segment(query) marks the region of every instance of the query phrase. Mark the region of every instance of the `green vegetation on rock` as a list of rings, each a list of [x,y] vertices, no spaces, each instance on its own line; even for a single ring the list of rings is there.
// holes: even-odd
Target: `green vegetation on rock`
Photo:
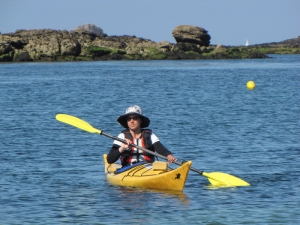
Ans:
[[[92,46],[88,46],[87,48],[86,46],[86,51],[90,53],[95,54],[106,55],[111,53],[113,51],[109,48],[104,47]]]
[[[254,51],[259,52],[265,54],[300,54],[300,47],[282,47],[257,47],[253,46],[255,47],[249,47]]]
[[[161,51],[160,52],[157,48],[149,47],[148,48],[144,48],[144,53],[142,55],[143,58],[151,59],[156,60],[162,60],[166,58],[165,54]]]

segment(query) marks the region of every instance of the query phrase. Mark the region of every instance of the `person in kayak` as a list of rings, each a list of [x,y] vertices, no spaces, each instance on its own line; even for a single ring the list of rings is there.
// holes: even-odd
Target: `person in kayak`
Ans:
[[[141,150],[134,147],[130,146],[130,144],[134,144],[152,151],[155,151],[163,156],[167,157],[169,163],[173,163],[177,160],[170,151],[163,146],[156,135],[149,129],[142,129],[149,126],[150,120],[146,116],[142,115],[142,111],[139,106],[135,105],[127,108],[125,114],[120,116],[117,121],[120,125],[126,129],[121,132],[118,137],[126,140],[127,144],[125,144],[117,140],[114,141],[111,149],[107,157],[107,161],[110,165],[115,162],[120,158],[122,166],[130,165],[135,163],[144,161],[149,162],[154,162],[155,159],[153,155]]]

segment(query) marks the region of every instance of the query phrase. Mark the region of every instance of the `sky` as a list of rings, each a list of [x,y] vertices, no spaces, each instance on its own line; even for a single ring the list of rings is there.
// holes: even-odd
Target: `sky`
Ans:
[[[157,42],[162,41],[176,42],[172,35],[172,31],[176,26],[183,25],[191,25],[201,27],[207,30],[211,37],[210,44],[219,44],[235,46],[240,45],[245,45],[247,39],[250,45],[282,41],[300,36],[300,0],[0,0],[0,30],[1,34],[14,32],[18,29],[39,29],[72,30],[81,25],[88,24],[93,24],[102,29],[108,35],[133,35]]]

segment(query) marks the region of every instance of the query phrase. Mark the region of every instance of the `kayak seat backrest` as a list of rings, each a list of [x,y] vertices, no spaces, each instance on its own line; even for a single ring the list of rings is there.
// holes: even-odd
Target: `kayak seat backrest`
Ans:
[[[119,165],[117,164],[110,164],[107,168],[107,172],[112,173],[116,171],[117,169],[121,167],[122,166],[118,167],[113,165]]]
[[[159,161],[155,161],[154,163],[153,161],[152,168],[154,171],[159,171],[157,170],[162,171],[166,171],[168,168],[168,163],[166,162]]]

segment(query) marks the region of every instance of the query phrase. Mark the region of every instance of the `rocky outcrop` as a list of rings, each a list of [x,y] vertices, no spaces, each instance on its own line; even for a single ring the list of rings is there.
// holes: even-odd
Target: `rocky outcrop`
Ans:
[[[280,47],[295,48],[299,48],[300,46],[300,36],[299,36],[296,38],[290,39],[279,42],[275,42],[267,43],[252,45],[252,46],[261,47]]]
[[[38,30],[18,30],[14,33],[0,34],[0,61],[70,61],[103,60],[135,60],[172,59],[192,59],[245,58],[258,58],[267,57],[263,54],[252,54],[251,52],[233,51],[229,48],[223,47],[219,49],[214,46],[209,46],[210,37],[203,28],[189,26],[189,30],[185,25],[184,29],[180,26],[174,29],[174,35],[178,41],[176,44],[165,41],[159,42],[155,42],[148,39],[140,38],[125,35],[121,36],[109,36],[104,33],[101,28],[90,26],[82,26],[71,31],[46,29]],[[182,32],[188,30],[190,32]]]
[[[175,28],[172,32],[172,34],[175,39],[177,43],[183,43],[181,42],[187,43],[191,43],[196,44],[202,46],[209,46],[211,37],[210,36],[208,33],[208,31],[203,28],[195,26],[187,25],[182,25],[175,27]]]
[[[300,45],[300,36],[297,37],[297,38],[285,40],[286,41],[279,42],[279,44],[280,44],[291,47],[298,47],[299,49]]]
[[[265,54],[300,54],[300,35],[299,37],[282,41],[280,42],[275,42],[259,44],[251,45],[247,47],[249,50],[258,52],[262,52]]]

